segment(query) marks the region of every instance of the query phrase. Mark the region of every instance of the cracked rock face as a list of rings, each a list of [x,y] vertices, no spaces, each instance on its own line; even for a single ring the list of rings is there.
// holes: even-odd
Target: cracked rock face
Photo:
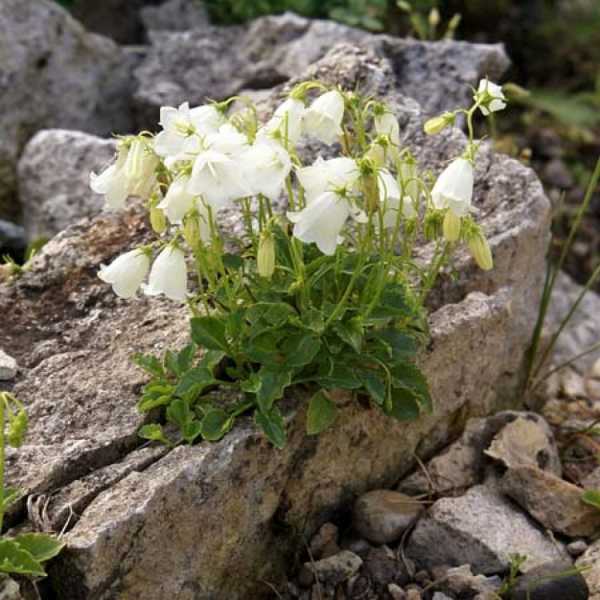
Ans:
[[[52,240],[17,282],[0,286],[0,313],[6,318],[0,331],[0,346],[16,358],[21,370],[9,385],[28,407],[32,430],[17,458],[12,452],[7,470],[12,481],[37,498],[54,494],[54,500],[39,517],[60,524],[69,503],[76,507],[66,532],[66,549],[49,567],[57,600],[147,600],[260,599],[273,593],[263,582],[277,582],[289,565],[303,535],[309,538],[338,508],[371,488],[390,487],[414,466],[413,453],[426,457],[458,435],[467,418],[482,416],[514,402],[524,352],[534,323],[548,237],[549,205],[533,172],[516,162],[482,148],[474,203],[495,255],[496,269],[488,274],[478,270],[465,252],[456,258],[461,274],[457,281],[443,278],[433,298],[430,325],[433,339],[421,359],[434,399],[434,412],[414,422],[399,423],[340,394],[337,426],[315,438],[304,435],[306,400],[298,391],[284,402],[289,442],[284,450],[276,452],[254,428],[250,418],[243,419],[220,443],[178,448],[165,454],[141,455],[136,431],[143,421],[135,406],[144,377],[128,360],[133,351],[158,351],[183,345],[188,334],[186,312],[174,304],[153,299],[120,300],[95,276],[100,264],[148,238],[147,226],[135,206],[121,215],[100,216],[73,226]],[[458,131],[427,139],[420,134],[423,117],[415,103],[399,95],[390,62],[365,50],[343,45],[304,73],[352,88],[360,82],[362,91],[379,95],[390,102],[400,120],[404,138],[423,166],[438,174],[445,162],[462,151],[465,139]],[[285,90],[272,91],[265,104],[276,104]],[[18,511],[10,516],[15,523],[25,515]]]

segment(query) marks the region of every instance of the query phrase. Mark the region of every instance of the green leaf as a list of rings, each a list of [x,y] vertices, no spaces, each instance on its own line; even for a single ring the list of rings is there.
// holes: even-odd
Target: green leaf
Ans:
[[[319,336],[310,333],[300,332],[295,334],[287,335],[282,343],[281,350],[285,358],[282,366],[288,369],[302,367],[311,363],[319,352],[321,348],[322,343]]]
[[[414,337],[404,332],[394,329],[388,329],[376,332],[375,337],[384,342],[387,348],[389,348],[390,354],[394,361],[407,360],[413,359],[416,354],[418,349],[416,341]]]
[[[276,365],[280,364],[283,360],[279,347],[280,342],[285,335],[285,331],[279,329],[262,332],[249,340],[245,349],[245,353],[252,361],[264,364]]]
[[[26,551],[36,560],[40,562],[44,562],[49,560],[58,555],[65,544],[55,537],[41,533],[26,533],[15,536],[14,540],[20,547]]]
[[[154,356],[137,353],[132,356],[132,360],[136,365],[155,377],[161,378],[165,376],[164,368],[159,359]]]
[[[355,368],[347,363],[343,356],[336,359],[330,372],[317,378],[317,382],[323,387],[329,389],[337,388],[348,389],[359,389],[362,385],[361,380],[357,377],[357,373]]]
[[[391,392],[390,405],[384,404],[384,412],[388,415],[400,421],[409,421],[417,419],[420,415],[419,398],[410,389],[396,388],[392,388]]]
[[[2,501],[0,510],[4,511],[10,506],[16,502],[20,499],[25,495],[23,490],[18,488],[10,487],[6,487],[4,490],[4,497]]]
[[[361,319],[357,317],[350,319],[351,320],[335,323],[334,330],[345,343],[349,345],[358,353],[360,353],[362,349],[363,335],[363,329]]]
[[[164,358],[164,365],[167,371],[176,376],[179,374],[178,369],[177,355],[170,350],[166,350]]]
[[[9,411],[8,420],[8,427],[6,433],[6,439],[9,445],[15,448],[19,448],[23,443],[28,426],[28,417],[26,411],[22,408],[15,414]]]
[[[193,341],[198,345],[211,350],[219,350],[227,352],[229,348],[225,333],[225,325],[224,321],[216,317],[210,316],[204,316],[202,317],[196,317],[191,319],[192,337]]]
[[[192,391],[192,390],[198,393],[204,388],[217,382],[216,381],[211,370],[205,367],[196,367],[186,372],[180,380],[174,393],[177,396],[182,397]]]
[[[182,436],[187,443],[191,444],[201,433],[202,429],[202,425],[200,421],[196,420],[190,420],[185,423],[181,429]]]
[[[232,270],[236,270],[240,269],[243,265],[243,260],[240,256],[236,254],[227,253],[222,255],[223,264],[227,269]]]
[[[166,416],[168,421],[179,426],[182,431],[185,426],[193,417],[188,402],[181,398],[177,398],[171,402],[166,411]]]
[[[309,402],[306,426],[307,434],[310,435],[318,434],[325,430],[335,421],[337,414],[337,408],[333,402],[329,399],[324,391],[321,390],[313,396]]]
[[[282,415],[277,407],[273,407],[269,413],[264,413],[257,409],[254,414],[255,421],[256,425],[260,428],[272,444],[279,449],[281,449],[285,446],[286,436],[285,426]]]
[[[172,391],[172,386],[168,386],[169,393],[164,393],[157,391],[159,390],[145,392],[141,400],[137,404],[137,408],[139,412],[144,413],[158,407],[168,405],[173,400]]]
[[[587,490],[581,495],[581,500],[587,504],[592,506],[600,510],[600,490]]]
[[[162,443],[168,446],[172,445],[171,441],[164,435],[161,425],[157,424],[149,424],[142,426],[138,432],[138,436],[144,439],[152,441],[157,441]]]
[[[231,427],[233,423],[233,419],[224,411],[220,409],[214,409],[207,412],[202,420],[201,427],[201,433],[203,438],[208,441],[217,441],[223,437]]]
[[[410,390],[418,399],[423,410],[430,412],[433,410],[433,403],[431,397],[427,380],[425,376],[419,368],[415,364],[404,362],[406,363],[397,363],[391,366],[392,380],[393,386],[397,388],[404,388]]]
[[[28,552],[19,546],[18,543],[10,539],[0,539],[0,572],[13,573],[31,576],[36,576],[40,577],[47,576],[41,564]]]
[[[288,319],[296,315],[296,312],[291,305],[284,303],[260,302],[253,305],[247,310],[246,315],[247,319],[251,322],[253,326],[260,324],[264,326],[280,327],[286,323]]]
[[[177,375],[181,375],[188,371],[192,366],[193,360],[196,353],[197,349],[196,345],[192,342],[184,347],[177,355]]]
[[[387,388],[385,379],[376,372],[369,370],[363,370],[358,373],[364,387],[370,396],[378,405],[383,406],[385,401]]]
[[[222,351],[212,350],[206,350],[201,358],[198,362],[198,367],[203,367],[212,370],[219,364],[226,355],[226,353]]]
[[[284,392],[285,388],[291,384],[292,375],[292,371],[282,369],[274,370],[263,366],[257,374],[260,384],[256,392],[256,397],[257,403],[261,411],[265,413],[269,413],[274,401],[282,397]]]

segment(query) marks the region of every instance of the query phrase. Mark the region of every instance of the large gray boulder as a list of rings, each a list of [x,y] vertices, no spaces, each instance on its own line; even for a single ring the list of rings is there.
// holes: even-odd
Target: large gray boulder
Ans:
[[[178,32],[151,32],[149,53],[136,72],[138,83],[135,99],[140,121],[149,126],[155,122],[159,107],[164,104],[177,105],[187,100],[191,103],[201,103],[208,98],[222,99],[244,90],[262,90],[293,78],[339,43],[353,43],[369,48],[390,61],[401,93],[416,99],[428,114],[455,108],[467,100],[472,85],[484,74],[498,79],[509,65],[508,60],[501,45],[488,45],[449,41],[432,43],[373,34],[337,23],[323,20],[310,20],[291,13],[281,15],[258,18],[247,26],[219,27],[202,26],[195,30]]]
[[[129,95],[131,63],[128,55],[111,40],[89,33],[55,2],[48,0],[1,0],[0,5],[0,143],[0,214],[15,214],[17,210],[14,194],[16,186],[16,163],[23,146],[32,135],[41,128],[64,127],[105,135],[115,132],[124,132],[130,128]]]
[[[89,184],[91,171],[98,172],[109,163],[115,152],[116,144],[114,140],[109,140],[81,132],[57,129],[39,131],[27,144],[18,165],[18,178],[19,196],[23,211],[23,221],[28,240],[34,240],[41,237],[51,237],[82,218],[99,214],[103,205],[103,197],[92,192]]]
[[[339,507],[372,488],[390,487],[414,466],[414,453],[426,457],[458,435],[467,418],[485,415],[513,403],[537,305],[548,237],[549,205],[534,173],[516,161],[494,154],[485,146],[478,165],[475,205],[495,254],[496,268],[490,274],[479,271],[465,252],[456,261],[465,274],[456,280],[444,279],[435,293],[430,320],[432,342],[420,358],[434,397],[434,413],[408,423],[396,422],[340,393],[338,398],[340,417],[334,428],[317,437],[307,437],[304,430],[306,403],[301,392],[291,393],[283,405],[288,425],[288,444],[282,452],[272,448],[246,417],[219,443],[176,448],[165,455],[132,455],[142,444],[135,434],[143,421],[135,407],[144,377],[127,359],[133,351],[156,351],[183,344],[187,336],[186,312],[171,303],[145,298],[127,302],[118,299],[95,277],[100,264],[148,238],[147,224],[135,207],[121,215],[102,215],[69,228],[51,241],[19,281],[0,287],[0,311],[6,323],[0,330],[0,346],[16,358],[21,368],[12,388],[27,405],[31,419],[31,433],[17,457],[11,451],[7,470],[12,484],[22,486],[41,510],[31,515],[35,522],[64,524],[65,497],[77,507],[67,527],[65,551],[50,565],[51,584],[59,600],[261,599],[273,593],[263,581],[275,583],[282,577],[303,537],[309,538]],[[427,139],[420,134],[423,117],[415,103],[398,94],[391,63],[363,50],[343,45],[303,74],[382,96],[389,101],[400,120],[405,144],[412,148],[422,165],[436,172],[464,148],[465,139],[458,131]],[[275,105],[286,90],[275,89],[266,102]],[[18,523],[22,512],[11,516]]]

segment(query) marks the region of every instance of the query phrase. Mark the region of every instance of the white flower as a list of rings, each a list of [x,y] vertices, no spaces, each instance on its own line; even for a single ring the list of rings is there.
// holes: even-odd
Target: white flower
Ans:
[[[382,114],[374,117],[374,125],[377,135],[387,135],[393,145],[398,146],[400,145],[399,123],[393,114],[389,112],[386,112]]]
[[[272,117],[264,127],[264,132],[272,136],[277,133],[284,142],[287,137],[287,142],[293,145],[297,143],[301,136],[302,130],[302,119],[306,109],[304,103],[298,99],[288,98],[275,111]]]
[[[333,191],[340,188],[344,188],[351,189],[359,178],[360,174],[357,164],[353,159],[346,157],[340,157],[324,160],[320,157],[310,166],[301,168],[296,171],[297,177],[305,192],[305,198],[307,203],[311,202],[326,191]]]
[[[344,97],[337,91],[333,90],[318,97],[304,113],[303,121],[304,131],[308,134],[312,135],[324,142],[328,144],[334,143],[342,133],[342,129],[341,125],[344,114]]]
[[[180,175],[170,185],[164,198],[156,207],[162,209],[172,224],[180,224],[184,216],[194,206],[194,195],[190,193],[187,189],[190,177],[187,175]]]
[[[432,190],[432,198],[434,205],[437,209],[443,209],[448,208],[453,211],[455,215],[461,217],[465,215],[469,212],[472,200],[474,179],[472,163],[465,158],[458,158],[449,164],[439,176]]]
[[[306,243],[315,243],[320,250],[327,255],[334,255],[337,244],[341,241],[340,234],[347,219],[351,214],[358,222],[366,222],[366,215],[361,211],[353,210],[347,199],[334,192],[326,191],[316,198],[307,206],[299,212],[287,212],[288,219],[295,224],[293,234],[298,239]]]
[[[119,148],[116,161],[98,175],[93,172],[90,173],[90,187],[94,192],[105,196],[105,209],[114,210],[122,210],[125,206],[125,202],[129,194],[129,184],[123,168],[127,155],[127,150],[124,148]]]
[[[262,139],[255,142],[241,157],[241,162],[243,166],[245,179],[253,195],[262,194],[274,202],[279,198],[286,179],[291,169],[291,160],[286,150],[280,145],[270,139]]]
[[[401,210],[404,218],[411,218],[415,216],[416,212],[413,206],[411,198],[407,195],[402,196],[401,189],[396,180],[390,172],[385,169],[382,169],[378,172],[377,179],[380,205],[384,211],[383,221],[384,227],[389,228],[395,227],[398,217],[398,211]]]
[[[117,295],[123,298],[130,298],[134,296],[148,273],[150,266],[150,259],[144,251],[136,249],[119,256],[108,266],[102,265],[98,277],[105,282],[111,284],[114,291]]]
[[[144,289],[144,293],[151,296],[155,295],[164,294],[169,298],[176,301],[184,301],[187,293],[187,270],[184,253],[179,248],[169,245],[162,250],[153,263],[149,278],[149,283]]]
[[[247,150],[249,146],[247,137],[231,124],[227,123],[220,127],[217,131],[206,136],[204,143],[205,150],[213,150],[222,153],[230,157],[238,157]]]
[[[504,109],[506,106],[506,98],[503,93],[502,87],[486,79],[481,79],[475,98],[477,100],[483,97],[483,102],[479,107],[482,113],[487,116],[492,112],[495,112]]]
[[[161,107],[160,112],[160,119],[159,123],[163,129],[155,138],[154,143],[155,151],[162,157],[172,157],[178,155],[186,150],[185,146],[186,140],[192,136],[202,136],[215,131],[226,121],[223,115],[214,105],[201,106],[190,109],[188,102],[181,104],[179,108],[169,107]]]

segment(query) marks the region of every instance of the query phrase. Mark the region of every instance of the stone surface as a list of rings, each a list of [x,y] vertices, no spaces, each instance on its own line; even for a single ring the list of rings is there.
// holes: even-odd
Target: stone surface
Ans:
[[[560,478],[534,467],[522,466],[509,469],[502,479],[500,485],[502,491],[514,500],[547,529],[572,537],[582,536],[588,537],[600,532],[600,511],[596,508],[585,503],[581,499],[584,490]]]
[[[448,592],[453,594],[471,597],[477,594],[495,594],[500,586],[500,581],[493,577],[486,577],[483,575],[474,575],[470,565],[465,564],[458,567],[451,568],[447,570],[444,576],[444,581],[440,582],[440,587]]]
[[[0,583],[0,600],[24,600],[21,594],[19,586],[14,580],[9,578],[4,578]]]
[[[600,600],[600,539],[592,544],[580,558],[576,561],[575,566],[580,569],[583,576],[588,586],[590,595],[590,600]]]
[[[114,132],[126,132],[131,126],[129,103],[131,79],[129,61],[126,54],[113,41],[88,32],[55,2],[47,0],[3,0],[0,5],[0,118],[0,215],[19,212],[14,199],[16,184],[16,163],[24,144],[39,128],[66,127],[104,135]]]
[[[589,595],[588,587],[583,576],[575,570],[570,562],[555,561],[535,568],[518,578],[508,595],[508,600],[587,600]]]
[[[410,578],[402,562],[391,549],[386,546],[371,548],[364,558],[364,572],[367,573],[376,593],[382,595],[384,591],[391,583],[402,586],[410,582]]]
[[[583,540],[577,540],[572,542],[567,545],[567,550],[571,556],[576,557],[580,556],[587,550],[588,546],[587,542]]]
[[[394,542],[399,540],[405,530],[413,524],[423,509],[423,504],[416,499],[401,493],[388,490],[373,490],[363,495],[355,502],[353,510],[353,527],[359,534],[370,542],[377,544],[385,544]]]
[[[96,215],[101,211],[103,204],[103,197],[91,191],[89,183],[91,171],[98,172],[112,160],[116,146],[115,142],[77,131],[53,129],[38,132],[27,144],[18,165],[19,196],[23,209],[23,219],[27,236],[30,241],[42,237],[51,237],[82,218]]]
[[[13,256],[22,256],[26,249],[27,244],[23,227],[22,227],[11,222],[0,219],[0,256],[7,254]]]
[[[312,558],[315,559],[327,558],[327,557],[338,553],[340,549],[338,546],[338,527],[332,523],[326,523],[321,526],[319,530],[311,540],[309,548]]]
[[[393,422],[379,411],[341,397],[337,425],[316,438],[305,436],[305,398],[297,391],[283,405],[288,423],[288,445],[276,452],[255,429],[250,418],[242,419],[228,436],[217,444],[179,447],[142,470],[133,470],[93,498],[65,537],[67,548],[50,566],[50,581],[57,600],[183,600],[221,596],[233,600],[263,597],[270,593],[263,581],[276,582],[282,577],[302,539],[308,539],[345,504],[370,489],[388,488],[414,466],[414,453],[426,458],[458,436],[467,418],[485,415],[516,400],[514,391],[520,379],[523,353],[534,321],[548,237],[549,206],[535,174],[514,160],[494,154],[484,145],[478,165],[474,204],[495,254],[496,270],[486,274],[477,269],[465,251],[457,254],[458,278],[443,277],[432,298],[430,325],[432,340],[421,361],[430,383],[435,406],[433,414],[408,423]],[[17,456],[11,452],[7,469],[11,485],[20,485],[29,495],[55,493],[95,471],[119,464],[142,443],[135,433],[143,420],[134,407],[146,377],[128,361],[134,351],[158,352],[183,345],[188,335],[186,312],[172,303],[145,298],[122,302],[96,276],[100,264],[149,239],[145,217],[134,207],[120,215],[101,215],[72,226],[50,241],[19,280],[0,286],[0,313],[6,318],[0,331],[0,346],[10,348],[22,369],[11,386],[28,407],[32,431]],[[422,134],[422,117],[415,104],[399,96],[390,62],[350,46],[341,46],[304,74],[387,98],[402,122],[402,137],[424,167],[436,172],[464,149],[464,137],[457,131],[429,139]],[[278,87],[266,101],[276,105],[285,90]],[[223,217],[224,226],[235,226],[235,217]]]
[[[441,564],[456,566],[467,564],[477,573],[492,574],[505,571],[510,563],[510,555],[517,554],[528,556],[522,570],[527,571],[547,561],[562,558],[569,559],[563,544],[552,542],[522,513],[517,510],[504,498],[484,486],[472,487],[464,496],[456,498],[442,498],[433,505],[428,514],[420,519],[411,536],[405,553],[425,569]]]
[[[209,18],[205,7],[200,0],[168,0],[156,6],[152,5],[141,7],[140,12],[141,19],[146,30],[155,31],[182,31],[195,30],[207,27],[209,24]]]
[[[0,348],[0,381],[6,381],[14,379],[17,375],[18,369],[17,361],[11,356],[5,352]]]
[[[600,466],[597,467],[582,480],[581,484],[584,489],[600,490]]]
[[[358,43],[389,59],[401,93],[419,100],[427,114],[455,108],[470,97],[470,89],[484,73],[497,80],[510,64],[501,46],[481,45],[450,41],[433,43],[399,39],[383,35],[376,35],[329,21],[305,19],[290,12],[278,16],[261,17],[248,25],[223,28],[202,26],[194,31],[150,33],[151,48],[147,57],[136,72],[139,85],[135,95],[141,121],[154,125],[159,107],[164,104],[177,105],[182,102],[199,103],[208,98],[219,99],[236,94],[241,90],[258,90],[268,88],[296,76],[312,63],[321,58],[338,43]]]
[[[359,570],[363,563],[362,559],[358,556],[349,551],[345,550],[328,558],[313,562],[307,562],[304,566],[314,574],[314,575],[321,583],[333,585],[337,585],[347,580]]]

